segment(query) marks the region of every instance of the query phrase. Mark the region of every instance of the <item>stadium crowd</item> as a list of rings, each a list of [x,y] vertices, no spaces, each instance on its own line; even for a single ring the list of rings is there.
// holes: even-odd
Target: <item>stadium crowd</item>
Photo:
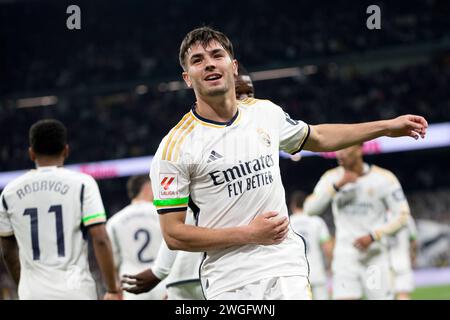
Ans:
[[[302,59],[331,56],[349,53],[362,53],[386,47],[421,43],[438,42],[447,38],[450,25],[448,21],[449,7],[447,2],[442,0],[424,1],[377,1],[382,13],[382,29],[375,32],[366,29],[367,7],[373,3],[369,1],[360,1],[350,6],[343,0],[321,3],[314,1],[277,1],[277,9],[273,11],[273,3],[253,0],[242,2],[237,10],[233,3],[225,1],[203,2],[201,10],[190,10],[196,7],[195,0],[183,1],[170,1],[134,2],[124,6],[120,3],[79,1],[82,17],[81,30],[73,32],[64,27],[67,16],[65,2],[54,4],[50,1],[8,4],[4,5],[0,14],[0,31],[5,44],[4,48],[5,70],[0,75],[0,96],[18,92],[25,93],[43,90],[83,88],[113,82],[132,81],[179,74],[176,55],[181,34],[202,23],[219,26],[233,41],[238,59],[244,62],[251,71],[269,63],[274,65],[292,63]],[[29,26],[33,26],[33,34],[29,33]]]

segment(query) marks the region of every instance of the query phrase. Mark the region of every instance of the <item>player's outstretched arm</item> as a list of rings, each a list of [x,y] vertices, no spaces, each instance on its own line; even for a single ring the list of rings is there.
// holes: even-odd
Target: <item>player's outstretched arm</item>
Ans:
[[[251,244],[257,244],[268,245],[281,243],[285,238],[288,232],[289,220],[285,217],[277,217],[279,213],[273,212],[267,212],[256,216],[249,225],[226,228],[216,228],[218,229],[199,227],[185,224],[185,216],[186,212],[171,212],[159,216],[164,238],[168,246],[171,250],[198,251],[202,252],[217,249],[226,248],[232,246]]]
[[[397,137],[408,136],[417,139],[420,137],[424,138],[428,124],[424,117],[413,115],[404,115],[393,119],[354,124],[326,124],[311,126],[310,136],[306,142],[304,149],[316,152],[323,152],[340,150],[350,146],[377,138],[382,136]]]
[[[162,281],[153,273],[152,269],[147,269],[135,275],[129,275],[127,274],[123,275],[121,282],[122,284],[122,289],[126,291],[134,294],[138,294],[150,291],[158,285]]]
[[[20,277],[20,269],[21,271],[19,256],[19,252],[17,243],[16,239],[14,235],[10,236],[0,237],[1,249],[6,266],[10,274],[16,285],[18,285]]]
[[[121,299],[121,293],[116,280],[117,279],[113,256],[112,251],[111,243],[109,238],[104,224],[98,224],[89,227],[89,233],[91,237],[94,250],[97,261],[104,281],[106,286],[106,293],[103,298],[106,300],[116,300]]]

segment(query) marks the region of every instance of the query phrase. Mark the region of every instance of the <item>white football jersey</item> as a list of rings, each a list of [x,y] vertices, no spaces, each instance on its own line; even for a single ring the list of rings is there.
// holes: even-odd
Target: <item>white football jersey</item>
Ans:
[[[409,218],[406,226],[405,226],[396,233],[388,238],[389,251],[391,259],[391,263],[393,268],[396,273],[402,273],[411,271],[412,268],[411,263],[410,245],[410,241],[417,239],[417,231],[415,223],[413,218],[410,215]]]
[[[176,211],[185,211],[189,202],[196,216],[196,224],[201,227],[222,228],[247,225],[259,214],[269,211],[276,211],[282,216],[288,216],[279,166],[279,149],[293,154],[301,150],[309,134],[309,126],[303,122],[293,120],[278,106],[267,100],[249,99],[239,102],[238,112],[229,123],[219,123],[205,119],[198,115],[194,109],[187,113],[162,141],[152,162],[151,177],[155,198],[154,202],[160,214]],[[291,230],[286,240],[278,245],[252,245],[236,246],[225,249],[207,251],[200,273],[202,285],[208,299],[221,293],[267,277],[299,275],[307,277],[308,271],[303,240]]]
[[[153,265],[157,255],[162,239],[162,235],[159,223],[159,218],[155,208],[151,202],[143,201],[136,201],[122,209],[111,217],[107,223],[107,231],[112,243],[114,258],[119,275],[139,273]],[[153,290],[149,292],[137,295],[124,292],[124,299],[137,299],[141,300],[154,299],[162,299],[165,293],[160,290]]]
[[[62,168],[56,167],[42,167],[32,170],[8,184],[1,195],[0,216],[0,236],[14,235],[18,242],[21,268],[21,273],[18,291],[19,299],[97,299],[96,286],[89,270],[88,260],[87,243],[83,236],[83,228],[99,223],[104,223],[106,219],[105,212],[97,184],[91,176]]]
[[[323,284],[327,282],[326,271],[326,267],[324,259],[324,254],[321,246],[325,242],[330,240],[330,234],[327,226],[324,220],[317,216],[309,216],[305,214],[293,214],[290,218],[290,223],[294,231],[304,237],[306,242],[306,253],[310,268],[310,273],[309,278],[311,285]]]
[[[386,234],[393,234],[406,224],[409,214],[409,207],[400,184],[395,176],[389,171],[373,165],[364,164],[364,175],[358,178],[356,182],[346,184],[337,193],[332,185],[340,180],[345,170],[341,166],[326,172],[317,184],[312,195],[305,200],[304,211],[308,214],[320,214],[332,201],[332,209],[336,231],[336,242],[334,252],[334,257],[349,255],[358,255],[362,258],[366,255],[371,255],[381,251],[386,252],[385,240],[373,242],[365,253],[361,252],[353,246],[353,242],[359,237],[372,233],[378,241]],[[392,212],[392,219],[388,219],[388,211]]]

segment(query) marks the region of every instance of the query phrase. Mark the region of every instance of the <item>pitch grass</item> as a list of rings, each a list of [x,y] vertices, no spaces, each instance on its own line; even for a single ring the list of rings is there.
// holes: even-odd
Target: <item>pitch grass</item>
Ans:
[[[446,286],[442,286],[424,287],[418,288],[411,294],[411,298],[414,300],[450,300],[450,285],[444,285]]]

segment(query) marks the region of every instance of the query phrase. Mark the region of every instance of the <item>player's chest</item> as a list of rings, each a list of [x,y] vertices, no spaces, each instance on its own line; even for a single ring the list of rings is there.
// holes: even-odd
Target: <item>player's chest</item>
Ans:
[[[350,183],[344,186],[341,190],[336,196],[336,200],[340,206],[344,206],[348,204],[360,203],[365,204],[370,207],[377,203],[377,202],[381,201],[383,191],[385,187],[379,180],[368,175],[364,177],[360,178],[354,183]]]
[[[196,135],[194,141],[194,145],[191,151],[191,156],[198,167],[202,169],[225,169],[230,165],[238,165],[242,163],[246,167],[250,166],[267,165],[274,161],[274,157],[278,155],[279,141],[277,133],[272,128],[264,128],[256,124],[248,124],[245,126],[240,126],[225,128],[218,130],[203,130]]]

